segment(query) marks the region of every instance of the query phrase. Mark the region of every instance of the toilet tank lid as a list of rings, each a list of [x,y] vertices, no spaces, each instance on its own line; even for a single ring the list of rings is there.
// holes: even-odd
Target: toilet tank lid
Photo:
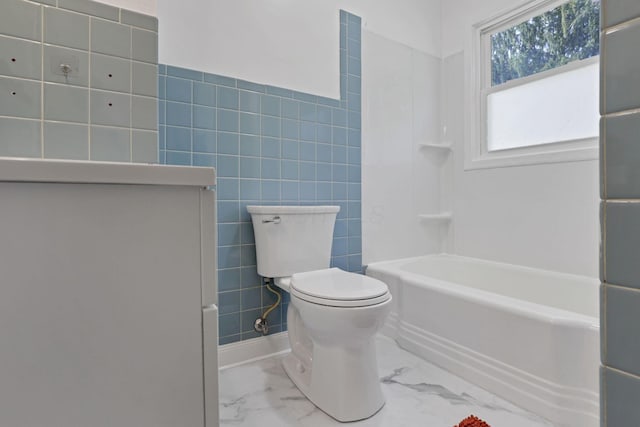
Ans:
[[[331,206],[327,205],[319,206],[267,206],[249,205],[246,210],[251,214],[257,214],[272,215],[285,214],[289,215],[302,214],[325,213],[335,213],[339,212],[340,208],[339,206]]]
[[[346,272],[337,268],[327,269],[294,274],[291,279],[291,287],[300,292],[313,297],[331,300],[353,301],[358,300],[363,300],[375,298],[385,295],[388,291],[387,285],[379,280],[364,275]]]

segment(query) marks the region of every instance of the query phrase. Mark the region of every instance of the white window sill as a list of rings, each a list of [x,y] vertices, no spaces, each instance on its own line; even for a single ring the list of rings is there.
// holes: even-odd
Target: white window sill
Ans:
[[[465,152],[465,162],[464,169],[468,170],[513,167],[554,163],[560,163],[597,160],[599,156],[599,141],[597,137],[583,140],[556,143],[482,153],[473,153],[474,145],[467,144]]]

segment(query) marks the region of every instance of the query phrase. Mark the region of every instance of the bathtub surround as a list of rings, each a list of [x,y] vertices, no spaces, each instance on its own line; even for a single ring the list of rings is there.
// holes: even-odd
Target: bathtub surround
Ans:
[[[187,69],[161,65],[159,71],[159,131],[160,162],[176,165],[211,166],[217,167],[220,343],[224,344],[260,336],[253,329],[253,323],[275,299],[262,285],[256,270],[256,258],[252,224],[246,206],[252,204],[280,204],[284,205],[331,204],[341,206],[335,228],[331,266],[358,273],[362,270],[361,241],[361,20],[357,16],[340,11],[340,69],[341,95],[339,100]],[[270,334],[286,330],[287,297],[281,307],[269,316]]]
[[[439,56],[431,55],[368,31],[363,31],[363,54],[369,71],[363,74],[363,104],[370,107],[363,110],[363,181],[363,264],[451,250],[449,223],[440,221],[420,221],[419,215],[450,211],[444,180],[449,174],[451,154],[446,152],[433,152],[420,147],[420,143],[442,143],[440,128],[440,103],[446,100],[441,96],[441,60]]]
[[[157,18],[87,0],[43,0],[38,3],[24,0],[4,0],[0,22],[0,156],[8,156],[65,159],[156,163],[157,157]]]
[[[442,126],[448,140],[454,145],[451,160],[451,181],[442,188],[443,193],[449,200],[453,215],[452,228],[453,252],[462,255],[548,270],[593,277],[598,276],[598,160],[471,170],[464,170],[465,145],[470,135],[464,109],[471,104],[466,97],[465,88],[470,79],[466,73],[471,63],[471,30],[473,25],[524,4],[527,0],[447,0],[442,2]]]
[[[636,423],[640,416],[640,347],[638,339],[640,319],[640,269],[637,260],[640,248],[640,177],[637,172],[640,159],[638,140],[640,97],[640,49],[638,45],[640,34],[640,4],[633,0],[605,0],[603,4],[602,20],[601,85],[601,223],[602,238],[601,259],[601,334],[602,347],[601,388],[601,427],[615,427]]]
[[[386,404],[374,417],[356,423],[357,427],[392,426],[452,426],[472,413],[485,420],[493,426],[520,427],[552,427],[551,423],[451,374],[400,348],[389,338],[377,337],[378,364],[381,385],[387,400]],[[318,409],[297,390],[282,368],[280,357],[272,357],[261,361],[221,370],[220,375],[220,426],[307,427],[344,426]]]

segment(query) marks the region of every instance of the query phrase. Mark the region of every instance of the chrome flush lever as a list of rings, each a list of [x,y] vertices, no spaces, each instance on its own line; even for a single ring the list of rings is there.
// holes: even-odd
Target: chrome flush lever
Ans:
[[[273,218],[269,219],[264,219],[263,218],[262,223],[270,223],[279,224],[281,220],[280,216],[274,216]]]

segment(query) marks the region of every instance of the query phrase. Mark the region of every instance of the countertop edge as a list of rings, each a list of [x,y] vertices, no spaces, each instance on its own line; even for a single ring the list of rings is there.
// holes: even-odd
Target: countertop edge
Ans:
[[[21,158],[6,158],[0,157],[0,182],[28,182],[104,184],[139,185],[165,185],[206,187],[215,185],[216,179],[214,168],[128,163],[61,160]]]

